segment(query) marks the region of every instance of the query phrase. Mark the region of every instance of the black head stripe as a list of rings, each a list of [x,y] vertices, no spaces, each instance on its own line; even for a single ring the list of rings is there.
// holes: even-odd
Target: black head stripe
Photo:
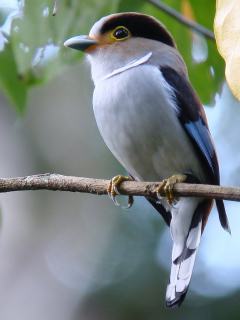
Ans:
[[[166,30],[158,21],[151,17],[146,15],[134,13],[124,13],[122,14],[118,14],[113,16],[106,21],[102,26],[100,33],[103,34],[114,29],[119,26],[123,26],[127,28],[131,32],[132,36],[137,37],[141,37],[159,41],[168,45],[175,48],[175,44],[170,34]]]

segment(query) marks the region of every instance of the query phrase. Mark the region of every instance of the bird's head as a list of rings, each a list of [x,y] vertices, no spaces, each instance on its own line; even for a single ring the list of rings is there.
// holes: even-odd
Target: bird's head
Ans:
[[[160,47],[175,49],[175,44],[171,35],[161,23],[153,17],[148,15],[132,12],[120,13],[110,15],[102,18],[94,24],[90,31],[89,35],[82,35],[73,37],[64,42],[64,46],[82,51],[86,53],[91,63],[92,68],[92,72],[102,76],[105,72],[110,72],[115,69],[123,66],[133,60],[151,51],[154,51]]]
[[[175,47],[175,44],[171,36],[163,25],[157,20],[151,16],[144,14],[132,12],[128,13],[119,13],[110,15],[102,18],[93,25],[88,36],[82,35],[73,37],[67,40],[64,44],[67,47],[83,51],[89,54],[93,54],[96,50],[104,48],[106,49],[110,46],[122,45],[124,41],[129,43],[132,38],[138,38],[140,43],[143,39],[149,39],[162,42],[167,45]]]

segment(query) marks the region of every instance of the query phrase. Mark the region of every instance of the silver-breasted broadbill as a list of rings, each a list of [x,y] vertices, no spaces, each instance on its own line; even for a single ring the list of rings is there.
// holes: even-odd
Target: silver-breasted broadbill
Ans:
[[[167,188],[176,182],[181,181],[220,185],[219,168],[215,150],[209,130],[204,110],[198,97],[190,84],[185,64],[172,37],[163,25],[153,17],[143,14],[130,12],[114,14],[102,18],[94,24],[88,36],[76,36],[66,41],[65,46],[84,51],[90,61],[92,77],[95,87],[93,95],[93,105],[96,121],[100,132],[107,146],[133,179],[140,181],[159,181],[165,179]],[[173,242],[171,271],[169,283],[166,292],[166,306],[171,307],[180,305],[186,294],[190,281],[197,251],[203,231],[213,204],[213,200],[198,198],[186,198],[182,197],[176,201],[167,201],[165,197],[157,201],[153,199],[148,199],[169,226]],[[229,231],[229,227],[224,205],[222,200],[216,200],[220,221],[223,228]]]

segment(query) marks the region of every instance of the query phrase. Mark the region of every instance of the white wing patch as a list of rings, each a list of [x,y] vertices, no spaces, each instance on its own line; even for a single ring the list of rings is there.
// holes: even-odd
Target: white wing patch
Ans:
[[[110,78],[125,71],[129,69],[140,65],[145,63],[149,60],[152,55],[152,52],[149,52],[149,53],[138,59],[135,59],[124,66],[114,70],[114,71],[107,75],[102,78],[102,80],[105,80]]]

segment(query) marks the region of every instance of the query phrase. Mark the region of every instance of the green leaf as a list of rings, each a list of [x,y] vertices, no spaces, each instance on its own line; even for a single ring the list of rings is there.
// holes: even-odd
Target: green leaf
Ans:
[[[14,58],[11,45],[7,44],[4,49],[0,53],[0,87],[16,108],[17,112],[22,113],[24,109],[26,102],[27,91],[27,87],[24,81],[18,73],[16,64]]]
[[[119,3],[118,8],[118,12],[129,12],[141,10],[141,8],[143,5],[145,0],[137,0],[133,1],[125,0],[120,0]]]
[[[62,0],[58,2],[58,9],[56,17],[52,15],[54,0],[43,0],[39,1],[25,0],[23,9],[15,17],[12,21],[11,30],[9,37],[11,45],[11,54],[9,55],[9,48],[5,47],[1,53],[2,57],[0,69],[8,70],[9,75],[14,70],[13,78],[16,73],[14,85],[10,85],[7,72],[1,75],[1,86],[4,90],[5,94],[9,97],[16,107],[18,111],[23,111],[26,103],[26,91],[34,85],[43,83],[48,81],[59,73],[69,64],[74,63],[82,57],[80,53],[71,52],[63,47],[64,40],[73,35],[88,33],[89,29],[94,22],[104,15],[109,14],[117,10],[118,0],[114,0],[110,1],[106,0],[90,0],[86,1],[72,0]]]
[[[99,1],[97,0],[81,1],[77,0],[67,1],[59,1],[59,6],[56,16],[52,16],[53,4],[53,0],[45,0],[37,1],[26,0],[25,3],[23,17],[15,19],[12,25],[12,29],[11,36],[13,44],[13,48],[19,72],[23,74],[33,69],[34,76],[42,81],[48,80],[59,72],[64,65],[72,60],[74,61],[82,55],[75,53],[68,54],[63,47],[63,42],[70,36],[80,34],[88,33],[92,24],[102,16],[110,13],[116,9],[117,0],[108,1],[104,0]]]

